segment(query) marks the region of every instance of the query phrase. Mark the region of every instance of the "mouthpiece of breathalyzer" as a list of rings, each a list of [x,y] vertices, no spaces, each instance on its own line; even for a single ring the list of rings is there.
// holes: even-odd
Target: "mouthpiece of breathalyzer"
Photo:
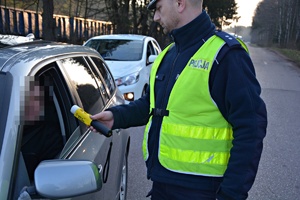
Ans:
[[[88,126],[92,126],[99,132],[107,137],[110,137],[112,134],[112,130],[108,129],[105,125],[98,121],[94,120],[93,121],[90,117],[90,114],[86,113],[83,109],[76,105],[73,105],[71,108],[71,113],[73,113],[75,117],[81,121]]]

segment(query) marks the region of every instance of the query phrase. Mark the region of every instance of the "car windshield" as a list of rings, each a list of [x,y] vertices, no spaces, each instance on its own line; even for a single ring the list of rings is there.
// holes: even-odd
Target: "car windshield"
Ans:
[[[136,61],[141,60],[142,56],[143,41],[137,40],[114,39],[113,39],[93,39],[95,40],[91,40],[84,45],[95,49],[101,54],[101,56],[106,60],[127,61]]]

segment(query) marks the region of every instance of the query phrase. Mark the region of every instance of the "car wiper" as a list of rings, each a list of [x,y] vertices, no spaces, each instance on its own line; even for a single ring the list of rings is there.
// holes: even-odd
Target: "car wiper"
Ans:
[[[103,57],[104,60],[111,60],[116,61],[120,61],[120,59],[113,58],[109,57]]]

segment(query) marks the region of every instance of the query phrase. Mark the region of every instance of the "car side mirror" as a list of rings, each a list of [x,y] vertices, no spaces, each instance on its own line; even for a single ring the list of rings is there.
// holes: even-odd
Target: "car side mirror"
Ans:
[[[157,55],[150,55],[148,58],[148,62],[151,63],[153,63],[157,57]]]
[[[102,178],[98,168],[95,163],[91,161],[83,160],[47,160],[41,162],[36,169],[34,175],[35,186],[37,194],[43,197],[54,199],[68,198],[94,192],[100,190],[102,187]]]

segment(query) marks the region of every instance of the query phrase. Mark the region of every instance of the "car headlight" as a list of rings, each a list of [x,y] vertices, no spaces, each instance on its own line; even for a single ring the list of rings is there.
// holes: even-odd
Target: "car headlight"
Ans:
[[[139,72],[134,72],[136,73],[133,73],[129,75],[115,79],[115,81],[117,85],[117,86],[126,85],[124,86],[128,85],[131,85],[137,82],[138,82],[139,78]]]

